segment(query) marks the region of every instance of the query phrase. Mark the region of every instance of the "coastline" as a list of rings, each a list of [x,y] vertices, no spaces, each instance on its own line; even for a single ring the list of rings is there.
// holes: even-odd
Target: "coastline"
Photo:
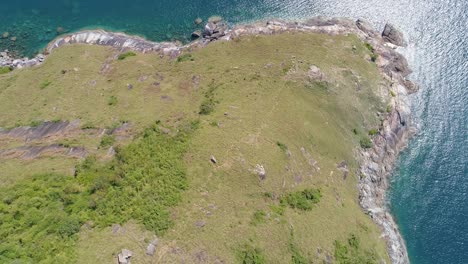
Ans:
[[[87,30],[59,37],[50,43],[46,49],[45,55],[40,54],[32,59],[11,59],[10,64],[3,65],[0,57],[0,66],[5,66],[16,68],[28,67],[41,64],[44,60],[46,55],[55,49],[64,45],[79,43],[85,44],[111,46],[122,51],[133,50],[144,53],[154,52],[172,58],[179,56],[184,50],[202,47],[213,41],[229,41],[244,35],[268,35],[289,32],[305,32],[335,35],[346,34],[355,34],[362,40],[371,44],[378,56],[376,63],[382,75],[388,82],[389,87],[380,91],[382,97],[390,100],[392,110],[383,117],[383,124],[378,134],[373,138],[374,147],[366,151],[359,151],[360,163],[359,200],[362,208],[382,230],[382,235],[387,244],[387,250],[392,263],[409,263],[406,247],[395,222],[385,206],[385,193],[389,185],[389,177],[399,153],[405,146],[415,130],[412,126],[408,95],[417,91],[417,86],[406,78],[410,73],[406,59],[394,50],[397,46],[385,40],[368,24],[361,20],[355,21],[347,19],[316,17],[300,23],[278,20],[235,26],[230,29],[226,29],[213,38],[214,31],[205,33],[203,37],[186,45],[178,43],[166,42],[159,43],[148,41],[140,37],[99,30]],[[390,89],[395,95],[389,93]]]

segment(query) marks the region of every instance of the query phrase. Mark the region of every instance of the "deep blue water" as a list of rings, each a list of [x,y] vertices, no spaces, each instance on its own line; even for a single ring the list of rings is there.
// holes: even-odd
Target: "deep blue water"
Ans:
[[[388,21],[397,25],[405,31],[410,44],[408,48],[403,50],[415,72],[412,76],[424,88],[413,98],[415,119],[420,125],[419,133],[402,155],[394,176],[389,196],[390,207],[398,222],[408,246],[411,262],[419,264],[444,263],[468,263],[468,18],[468,2],[464,0],[379,0],[220,0],[216,1],[196,0],[135,0],[131,1],[115,0],[57,0],[17,0],[0,2],[0,33],[7,31],[13,36],[17,36],[16,42],[6,39],[0,40],[0,49],[8,48],[22,54],[30,55],[36,52],[56,35],[57,26],[72,31],[87,27],[103,27],[141,35],[153,40],[178,40],[187,41],[190,32],[194,30],[193,20],[198,17],[205,19],[212,15],[221,15],[233,24],[269,17],[304,18],[318,15],[360,17],[366,18],[380,28]]]

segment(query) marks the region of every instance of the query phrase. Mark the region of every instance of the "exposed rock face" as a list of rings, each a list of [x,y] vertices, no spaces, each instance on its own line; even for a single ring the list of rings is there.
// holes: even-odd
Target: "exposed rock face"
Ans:
[[[403,33],[397,29],[394,25],[387,23],[382,33],[382,38],[386,41],[398,46],[406,46],[404,39]]]
[[[3,137],[18,138],[22,138],[27,141],[31,140],[42,139],[58,135],[62,135],[71,131],[79,129],[80,120],[76,120],[71,122],[67,121],[53,122],[45,122],[36,127],[26,127],[28,126],[14,128],[10,130],[0,130],[0,139]]]
[[[367,35],[371,37],[375,37],[379,35],[379,34],[370,23],[361,19],[358,19],[356,22],[356,26],[363,32],[367,34]]]

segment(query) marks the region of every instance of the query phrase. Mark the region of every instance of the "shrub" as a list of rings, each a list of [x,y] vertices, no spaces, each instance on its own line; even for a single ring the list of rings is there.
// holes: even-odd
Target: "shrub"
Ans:
[[[363,136],[360,140],[360,146],[365,149],[368,149],[372,147],[373,145],[372,141],[371,140],[368,136]]]
[[[345,243],[339,241],[335,241],[334,246],[335,246],[334,255],[336,262],[340,264],[347,264],[356,263],[369,264],[378,263],[378,259],[376,253],[373,251],[369,251],[360,247],[360,239],[353,234],[351,234]]]
[[[116,105],[118,101],[117,97],[113,96],[110,96],[108,100],[108,105],[112,106]]]
[[[132,57],[138,55],[134,52],[131,51],[123,53],[118,56],[118,60],[124,60],[129,57]]]
[[[266,262],[265,258],[262,251],[261,250],[250,245],[246,244],[242,248],[239,252],[239,257],[241,261],[242,264],[265,264]]]
[[[40,89],[44,89],[50,85],[51,83],[51,81],[45,80],[41,82],[39,86]]]
[[[193,59],[192,54],[184,54],[180,55],[177,59],[177,62],[192,61],[194,61],[194,57]]]
[[[214,111],[214,109],[216,102],[214,99],[214,93],[219,86],[214,85],[214,83],[211,83],[208,88],[204,95],[205,99],[202,102],[200,106],[199,114],[202,115],[208,115]]]
[[[371,136],[373,136],[377,134],[378,134],[378,130],[376,129],[372,129],[370,130],[369,130],[368,134]]]
[[[104,148],[112,146],[115,142],[115,137],[112,135],[104,135],[101,140],[100,143],[100,148]]]
[[[290,250],[292,254],[291,264],[307,264],[311,263],[302,253],[297,247],[294,243],[290,242],[289,245]]]
[[[316,189],[306,189],[302,191],[299,191],[287,194],[286,196],[281,199],[281,203],[289,205],[292,208],[294,208],[302,210],[310,210],[313,208],[314,204],[316,204],[320,201],[321,195],[321,194],[320,190]]]
[[[395,92],[391,91],[390,90],[390,94],[393,98],[394,97],[396,96]]]
[[[0,74],[5,74],[10,72],[13,70],[9,67],[0,67]]]
[[[265,223],[266,221],[266,214],[265,212],[261,210],[257,210],[253,215],[252,219],[251,224],[255,226],[261,224]]]
[[[43,125],[43,121],[39,120],[32,120],[29,125],[31,127],[37,127],[41,125],[42,123]]]
[[[288,148],[285,144],[278,141],[277,140],[276,144],[283,152],[287,152]]]
[[[200,109],[199,114],[202,115],[208,115],[214,111],[215,102],[211,99],[205,99],[200,106]]]
[[[387,105],[386,110],[387,113],[391,113],[392,109],[392,106],[391,105]]]

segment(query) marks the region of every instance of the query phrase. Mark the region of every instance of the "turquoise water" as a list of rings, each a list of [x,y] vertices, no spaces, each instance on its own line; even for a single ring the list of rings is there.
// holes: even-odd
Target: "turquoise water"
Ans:
[[[57,35],[57,26],[72,31],[87,27],[103,27],[135,34],[143,35],[152,40],[176,40],[187,41],[190,34],[195,28],[192,21],[199,16],[206,20],[210,15],[221,15],[232,23],[236,23],[269,17],[302,18],[319,15],[357,17],[366,18],[380,28],[388,21],[397,25],[405,31],[410,44],[408,48],[403,50],[415,72],[411,77],[422,85],[423,90],[413,97],[415,119],[420,126],[419,133],[402,156],[395,172],[389,198],[390,207],[398,222],[408,246],[411,262],[419,264],[444,263],[468,263],[468,73],[468,3],[463,0],[442,1],[438,0],[396,0],[392,1],[362,0],[233,0],[204,1],[198,0],[135,0],[131,1],[113,0],[89,1],[16,0],[0,3],[0,33],[7,31],[13,36],[17,36],[16,43],[8,39],[0,39],[0,49],[7,48],[21,54],[32,55]]]

